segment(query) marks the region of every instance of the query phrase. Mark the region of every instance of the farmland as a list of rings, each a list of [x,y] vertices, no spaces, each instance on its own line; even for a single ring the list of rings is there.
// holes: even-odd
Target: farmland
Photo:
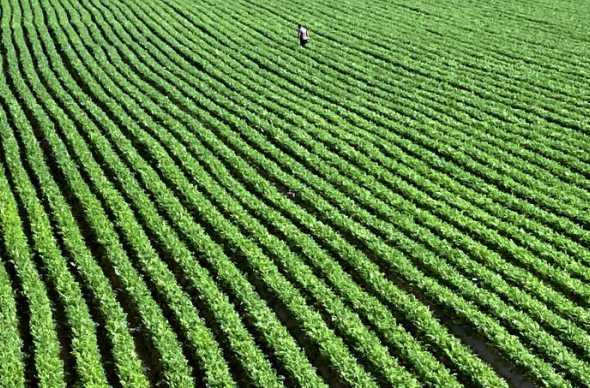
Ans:
[[[0,0],[0,387],[130,386],[208,386],[573,387],[590,386],[590,28],[590,8],[572,0],[475,1],[249,0]],[[312,41],[304,48],[298,46],[297,23],[308,26]]]

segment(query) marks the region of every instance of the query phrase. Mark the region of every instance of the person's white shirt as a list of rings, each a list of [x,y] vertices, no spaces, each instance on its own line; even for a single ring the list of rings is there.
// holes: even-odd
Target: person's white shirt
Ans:
[[[308,30],[305,27],[301,26],[298,31],[299,35],[299,37],[303,40],[309,40]]]

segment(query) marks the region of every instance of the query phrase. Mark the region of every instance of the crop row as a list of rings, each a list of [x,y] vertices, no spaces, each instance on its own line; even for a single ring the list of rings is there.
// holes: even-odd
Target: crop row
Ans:
[[[17,387],[24,386],[25,369],[22,350],[23,342],[20,336],[19,324],[21,328],[22,326],[19,322],[20,317],[17,310],[17,301],[15,291],[11,286],[11,281],[8,273],[3,263],[0,267],[0,342],[4,345],[0,351],[0,385]],[[8,185],[5,177],[3,164],[0,164],[0,191],[9,192]],[[5,253],[3,248],[0,248],[0,257],[6,257],[7,253]],[[5,198],[1,198],[4,204],[11,203]],[[8,213],[8,209],[3,209],[2,213]],[[0,119],[1,124],[7,124],[4,120]],[[0,235],[0,241],[4,238]],[[2,112],[0,116],[5,116]],[[12,210],[16,209],[12,206]]]
[[[82,292],[76,280],[70,271],[68,262],[62,255],[53,234],[49,218],[37,198],[34,188],[27,180],[23,179],[15,185],[22,202],[27,203],[28,223],[31,227],[32,243],[36,254],[43,259],[48,279],[56,291],[59,300],[54,302],[62,305],[69,326],[66,330],[71,330],[72,334],[71,342],[72,352],[76,360],[76,371],[80,379],[84,384],[93,385],[103,385],[107,384],[105,374],[101,366],[101,357],[99,352],[94,324],[87,305],[82,296]],[[23,85],[15,76],[17,91],[25,100],[29,100],[31,109],[36,108],[31,95],[27,95]],[[23,39],[18,30],[14,30],[13,40],[17,42],[16,48],[22,50]],[[13,163],[17,161],[18,152],[12,152],[9,160],[15,170],[20,166]],[[25,63],[29,57],[21,50],[17,55],[24,54],[20,57]],[[25,173],[22,168],[16,176],[23,177]],[[15,11],[15,19],[19,19],[20,15]],[[23,65],[25,73],[30,69]],[[63,332],[66,325],[62,325],[61,329]]]
[[[530,229],[531,232],[537,232],[540,227],[543,227],[539,224],[535,224],[535,226],[531,228]],[[583,253],[580,249],[576,249],[575,254],[577,256],[579,256],[581,251]],[[297,105],[293,104],[289,107],[292,109],[297,109]],[[387,158],[383,158],[379,161],[383,164],[383,161],[387,162]],[[338,122],[338,125],[342,126],[346,125],[346,123],[340,122]],[[266,86],[261,86],[260,85],[259,90],[263,90]],[[564,240],[562,238],[558,245],[562,245]],[[528,220],[521,218],[521,224],[522,226],[522,221],[527,221],[528,223]],[[255,87],[256,83],[252,81],[251,85],[255,85],[251,87]],[[448,187],[449,182],[445,182],[445,187]],[[460,189],[462,190],[466,190],[464,186]],[[514,217],[511,217],[511,222],[513,222]],[[470,193],[469,198],[471,198],[471,194]],[[566,243],[570,243],[568,240]],[[274,99],[274,95],[272,98]],[[271,85],[270,82],[269,85]],[[545,234],[544,237],[546,236]]]
[[[466,32],[476,32],[485,34],[483,37],[495,43],[497,48],[510,49],[509,53],[517,52],[524,55],[528,61],[536,59],[539,64],[545,63],[549,58],[557,60],[556,66],[566,65],[568,69],[580,71],[587,59],[579,53],[584,44],[578,35],[572,34],[573,21],[571,17],[572,11],[565,8],[562,1],[557,7],[554,3],[550,13],[544,13],[536,2],[534,6],[535,10],[541,11],[540,15],[541,19],[531,18],[531,4],[520,3],[529,9],[520,13],[507,10],[505,3],[494,5],[490,3],[485,5],[477,4],[477,8],[468,6],[460,10],[452,5],[440,4],[438,15],[430,14],[447,25],[449,33],[456,32],[454,37]],[[498,18],[498,28],[492,29],[487,25],[483,25],[481,29],[477,30],[458,20],[474,22],[493,17]],[[567,58],[559,57],[562,53],[571,55]],[[449,13],[449,17],[441,17],[444,11]],[[518,23],[518,28],[514,30],[514,22]],[[564,23],[563,16],[567,17],[568,21]],[[473,6],[475,2],[470,2],[466,4]],[[505,32],[503,28],[508,28],[510,32]],[[536,36],[531,37],[532,30]]]
[[[471,84],[475,80],[479,90],[485,90],[494,85],[491,91],[495,98],[505,96],[507,91],[511,91],[508,97],[518,95],[517,99],[504,100],[510,105],[518,104],[526,111],[533,109],[543,117],[547,114],[537,109],[542,106],[544,111],[549,112],[557,119],[585,118],[584,111],[577,107],[581,102],[579,96],[563,101],[565,85],[559,85],[558,89],[542,91],[547,88],[547,81],[537,86],[529,74],[524,81],[519,81],[513,64],[509,69],[505,59],[496,62],[486,51],[487,46],[471,41],[462,43],[462,36],[450,35],[448,29],[434,39],[430,36],[426,39],[420,39],[424,32],[424,26],[408,21],[409,19],[399,18],[390,29],[386,30],[372,28],[366,25],[362,26],[362,38],[361,45],[369,44],[385,48],[392,60],[399,60],[400,54],[404,58],[415,58],[429,65],[429,69],[441,74],[445,73],[445,67],[460,75],[472,74],[477,77],[470,77]],[[354,22],[358,13],[352,5],[347,7],[340,3],[334,8],[340,12],[329,14],[331,20],[335,19],[340,23],[317,26],[320,36],[324,38],[324,31],[345,30],[341,27]],[[319,4],[317,9],[310,10],[314,20],[326,14],[325,5]],[[376,15],[370,17],[381,24],[390,16],[385,11],[380,14],[378,10],[372,10]],[[281,5],[297,9],[297,4]],[[567,116],[560,108],[567,108]],[[362,9],[360,17],[366,19],[368,15],[362,15]],[[346,16],[355,14],[355,19]],[[530,66],[521,66],[529,70]],[[561,132],[565,129],[557,127]],[[400,42],[400,36],[405,37]],[[503,66],[508,69],[502,71]],[[325,36],[331,39],[331,35]]]
[[[21,321],[25,319],[17,310],[17,301],[15,297],[15,289],[10,287],[11,283],[9,276],[3,264],[0,268],[0,296],[2,304],[0,308],[0,335],[3,345],[0,355],[0,381],[2,385],[18,387],[24,386],[25,371],[24,358],[22,353],[23,341],[18,330],[26,325]],[[0,209],[2,228],[0,238],[7,242],[11,243],[15,240],[6,234],[19,234],[12,228],[19,222],[14,199],[9,197],[10,188],[2,170],[0,176],[0,191],[2,203]],[[14,260],[17,268],[22,268],[20,262],[22,255],[12,256],[15,252],[8,250],[0,252],[3,260]],[[42,335],[38,333],[37,346],[42,348],[45,340]],[[38,303],[32,302],[33,308],[40,306],[42,302]],[[0,120],[0,123],[5,124],[5,120]],[[42,359],[39,364],[44,367]],[[34,319],[33,324],[37,324]],[[35,326],[33,330],[38,330]]]
[[[107,330],[110,334],[110,338],[118,356],[117,365],[125,369],[130,374],[128,382],[141,386],[147,384],[141,384],[141,366],[138,360],[134,358],[133,345],[133,340],[127,332],[127,322],[124,314],[117,302],[111,287],[101,270],[94,261],[88,248],[84,242],[77,224],[59,189],[40,156],[39,146],[30,135],[26,117],[22,111],[17,110],[17,105],[14,105],[15,122],[20,123],[16,128],[24,139],[37,150],[33,153],[23,153],[34,159],[30,163],[36,173],[39,184],[43,187],[44,194],[47,198],[60,234],[69,238],[63,240],[73,260],[68,264],[77,270],[89,285],[88,289],[92,290],[94,300],[99,302],[101,313],[106,320]],[[3,139],[5,146],[5,152],[11,162],[12,176],[24,177],[25,172],[21,169],[17,140],[8,131]],[[23,185],[27,181],[22,178]],[[32,193],[31,199],[35,197]]]
[[[440,10],[436,15],[426,10],[423,4],[412,9],[428,13],[435,21],[442,21],[450,33],[454,32],[466,34],[475,33],[479,36],[484,35],[490,43],[490,51],[502,55],[508,59],[517,59],[521,57],[525,62],[553,70],[557,70],[568,75],[578,76],[583,75],[581,67],[584,62],[583,57],[573,56],[564,60],[560,60],[559,53],[552,53],[549,47],[558,48],[560,53],[573,53],[582,41],[575,39],[563,39],[565,35],[558,32],[564,24],[558,24],[551,29],[552,34],[544,34],[543,29],[537,22],[535,26],[535,36],[538,40],[531,39],[526,33],[531,31],[526,27],[526,21],[520,21],[519,26],[515,33],[508,33],[503,30],[504,27],[510,28],[510,20],[505,12],[496,10],[485,15],[481,13],[486,7],[467,7],[460,10],[452,6],[441,5]],[[486,25],[482,25],[478,30],[467,22],[475,22],[479,19],[494,16],[499,18],[498,26],[501,28],[493,29]],[[554,18],[554,13],[547,17]],[[549,59],[557,59],[557,61],[549,61]],[[556,37],[559,41],[553,41]],[[447,15],[443,14],[447,10]],[[470,16],[475,16],[472,20]]]

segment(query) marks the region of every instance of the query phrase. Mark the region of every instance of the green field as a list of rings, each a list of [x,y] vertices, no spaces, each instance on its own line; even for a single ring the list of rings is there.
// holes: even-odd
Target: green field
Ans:
[[[373,0],[0,0],[0,387],[286,386],[481,387],[590,387],[590,2],[569,0]],[[312,32],[309,46],[299,48],[296,29],[301,22]]]

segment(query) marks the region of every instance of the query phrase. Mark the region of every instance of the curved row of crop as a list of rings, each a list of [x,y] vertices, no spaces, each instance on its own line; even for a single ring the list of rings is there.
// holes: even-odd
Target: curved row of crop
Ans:
[[[548,87],[550,80],[545,80],[540,84],[536,83],[530,68],[525,65],[516,68],[512,65],[504,71],[500,70],[507,66],[505,61],[497,61],[485,53],[486,46],[472,42],[462,45],[459,37],[453,36],[451,40],[441,34],[435,41],[430,37],[421,44],[423,29],[403,20],[396,21],[396,33],[399,26],[403,26],[404,30],[398,31],[405,37],[412,37],[411,46],[404,49],[409,43],[404,39],[400,42],[399,36],[385,37],[381,31],[374,32],[369,40],[374,45],[384,47],[394,52],[401,51],[406,56],[415,57],[419,59],[428,59],[433,62],[447,65],[454,71],[466,72],[477,76],[476,81],[482,77],[486,79],[485,83],[478,82],[481,88],[486,89],[489,84],[495,84],[494,92],[500,95],[505,95],[506,91],[511,91],[520,97],[515,102],[508,101],[508,105],[517,103],[526,110],[532,109],[544,116],[543,112],[538,110],[538,106],[542,105],[544,110],[555,113],[555,118],[564,118],[571,119],[570,113],[581,121],[587,119],[584,113],[587,109],[587,104],[581,95],[569,96],[565,84],[553,89]],[[526,78],[522,79],[519,75],[521,70],[527,70]],[[571,84],[567,89],[578,90]],[[550,104],[543,104],[543,101],[550,101]],[[523,104],[523,102],[534,102],[531,104]],[[419,56],[415,49],[420,49]],[[525,99],[527,96],[535,100]],[[561,132],[566,128],[558,128]],[[377,20],[383,17],[375,16]],[[580,134],[572,133],[575,137]],[[559,108],[564,109],[561,113]]]
[[[133,340],[129,335],[126,328],[127,324],[124,314],[115,298],[112,288],[92,257],[81,235],[75,220],[59,189],[53,180],[49,171],[39,157],[40,153],[38,151],[34,153],[26,153],[32,159],[31,164],[39,183],[42,188],[52,210],[52,216],[56,221],[61,235],[69,237],[63,240],[73,259],[68,265],[77,270],[85,280],[89,290],[93,291],[94,300],[98,300],[102,315],[106,321],[106,328],[116,352],[117,367],[129,374],[123,381],[141,386],[148,385],[142,382],[141,366],[138,360],[134,357]],[[20,162],[18,147],[15,139],[7,131],[3,139],[5,155],[9,158],[13,176],[25,177]],[[16,127],[21,135],[34,142],[25,129],[27,120],[22,111],[18,112],[16,105],[13,113],[17,123],[23,125]],[[34,199],[34,194],[30,195],[29,200]]]
[[[505,34],[501,27],[507,25],[501,21],[498,22],[499,29],[492,29],[484,25],[476,29],[469,24],[461,21],[469,20],[470,9],[467,7],[461,9],[461,12],[452,12],[457,10],[451,6],[446,7],[442,4],[442,10],[447,10],[452,11],[445,15],[440,12],[428,12],[428,16],[434,20],[439,20],[448,26],[450,25],[464,33],[474,33],[478,36],[485,33],[486,41],[490,43],[487,50],[503,56],[508,59],[521,60],[525,63],[544,67],[552,71],[558,71],[567,75],[575,77],[585,77],[581,62],[582,58],[573,55],[561,60],[558,56],[552,56],[550,52],[535,49],[535,40],[515,34]],[[538,30],[538,25],[535,31],[536,36],[543,36],[539,40],[544,43],[549,37]],[[568,48],[563,42],[559,47],[561,52]],[[406,5],[398,3],[396,4],[402,8],[410,9]],[[527,31],[521,25],[517,31]],[[411,7],[414,12],[421,8]],[[555,59],[551,62],[546,61],[548,58]],[[572,43],[572,39],[570,39],[565,43]],[[563,40],[563,35],[559,39]],[[532,51],[530,46],[533,46]]]
[[[2,231],[4,244],[7,250],[6,254],[14,268],[27,304],[28,326],[31,333],[34,356],[34,376],[27,376],[33,381],[53,386],[65,386],[64,364],[60,354],[61,345],[59,341],[51,303],[46,287],[34,262],[33,257],[17,206],[16,199],[3,178],[3,186],[0,193],[3,197],[0,203],[3,209],[0,213],[0,227]],[[8,123],[5,110],[12,115],[12,122],[19,127],[26,121],[25,115],[20,108],[16,98],[6,90],[4,74],[17,71],[15,62],[10,70],[6,68],[5,60],[6,56],[11,54],[10,8],[3,8],[2,28],[2,35],[3,53],[0,64],[0,90],[3,108],[1,112],[3,125]],[[13,175],[16,189],[22,187],[21,182],[27,178],[22,175]],[[33,198],[29,198],[22,206],[27,210],[34,211]],[[6,131],[2,130],[2,145],[6,148]],[[2,128],[12,128],[8,124]]]
[[[78,283],[70,271],[67,260],[62,255],[53,234],[49,218],[44,211],[41,203],[37,201],[37,195],[31,183],[27,185],[17,185],[19,195],[23,203],[28,201],[30,205],[27,210],[28,220],[32,237],[32,248],[44,261],[44,267],[48,279],[58,295],[59,300],[54,302],[62,305],[67,321],[67,327],[64,321],[61,327],[62,335],[69,335],[62,332],[71,330],[71,352],[75,359],[78,377],[82,383],[92,385],[103,385],[107,383],[105,373],[101,366],[101,356],[99,352],[94,324]],[[27,69],[26,63],[31,60],[22,50],[23,37],[18,30],[13,29],[13,38],[16,43],[16,54],[21,62],[21,69]],[[14,169],[18,168],[19,164],[14,164],[19,153],[11,153],[12,158],[8,158]],[[22,16],[18,9],[13,15],[13,21],[19,21]],[[20,84],[16,84],[20,96],[26,93]],[[27,24],[27,16],[26,12],[22,20]],[[27,96],[22,99],[31,99],[33,96]],[[20,176],[25,173],[21,169]]]
[[[24,387],[25,383],[25,361],[23,351],[23,341],[20,334],[20,330],[24,325],[19,321],[25,319],[17,309],[17,299],[15,295],[17,291],[12,287],[12,283],[5,267],[4,263],[0,263],[0,340],[3,345],[0,351],[0,384],[4,386],[19,387]],[[0,162],[0,193],[7,193],[11,190],[4,173],[4,166]],[[0,112],[0,124],[7,129],[9,127],[4,119],[4,112]],[[5,260],[8,254],[4,249],[0,249],[0,257]],[[9,202],[5,195],[2,195],[3,204],[8,204]],[[8,209],[0,208],[3,213],[8,213]],[[3,233],[0,233],[0,241],[4,239]],[[4,221],[1,217],[0,221]]]
[[[157,274],[168,287],[160,286],[171,300],[167,303],[179,316],[178,320],[184,325],[191,328],[190,334],[188,336],[196,350],[202,345],[207,349],[206,355],[200,354],[198,350],[195,352],[203,357],[206,371],[209,372],[208,377],[210,385],[226,385],[231,383],[227,368],[216,350],[216,346],[207,330],[195,315],[190,304],[185,297],[173,285],[173,276],[157,265],[157,262],[153,263],[147,261],[148,267],[153,271],[152,274]],[[92,170],[92,165],[89,161],[87,154],[82,154],[82,156],[78,155],[77,163],[85,166],[92,172],[89,172],[90,177],[101,183],[95,186],[101,189],[104,188],[104,178],[96,173],[96,169]],[[136,246],[148,240],[138,229],[129,228],[131,232],[138,238],[130,243]],[[65,135],[73,133],[73,125],[64,118],[62,123]],[[139,255],[149,257],[150,253],[149,248],[145,247],[143,252],[138,247]],[[73,148],[82,153],[84,143],[77,143]],[[66,106],[71,106],[72,100],[65,99],[60,101]],[[33,45],[37,50],[38,59],[41,60],[40,50],[39,46]],[[45,75],[48,74],[42,70],[39,72]],[[56,80],[54,78],[54,89]],[[150,256],[155,256],[152,252]],[[103,195],[108,198],[107,194]],[[76,119],[80,119],[79,115]]]
[[[259,375],[255,379],[263,379],[258,383],[263,383],[266,377],[266,384],[269,384],[268,367],[264,362],[261,355],[256,349],[248,335],[240,324],[239,319],[228,303],[204,270],[198,266],[189,265],[193,286],[203,292],[204,298],[216,315],[220,316],[220,322],[229,338],[236,347],[235,351],[239,354],[245,365],[253,375]],[[166,248],[168,253],[178,262],[185,267],[194,260],[191,255],[163,220],[150,223],[150,227]],[[123,187],[130,189],[126,193],[132,199],[134,204],[141,204],[138,210],[145,220],[153,220],[157,218],[156,213],[142,194],[140,190],[131,190],[132,186],[124,184]],[[83,138],[73,139],[72,148],[79,152],[85,152],[84,156],[85,160],[91,160]],[[112,154],[105,159],[110,169],[118,172],[122,172],[121,162]],[[95,134],[97,129],[92,121],[78,109],[73,111],[87,127],[93,128]],[[92,115],[103,125],[111,121],[105,114],[95,107],[92,111]],[[67,89],[74,90],[75,97],[84,98],[83,94],[72,79],[67,83]],[[71,108],[71,98],[62,93],[59,98],[64,98],[65,105]],[[54,64],[58,64],[61,60],[55,55],[55,50],[51,50],[54,57]],[[60,63],[60,74],[67,75],[67,72]],[[60,93],[60,88],[56,87],[53,93]],[[128,173],[125,182],[129,182],[130,177]],[[48,46],[52,44],[50,40],[46,40]],[[95,135],[91,135],[90,139],[95,139]],[[62,80],[69,79],[63,76]]]
[[[501,71],[507,64],[505,58],[497,59],[492,56],[481,54],[486,52],[487,46],[470,41],[464,42],[462,36],[445,36],[448,32],[440,33],[435,41],[431,39],[423,41],[421,35],[425,32],[419,25],[400,19],[389,30],[375,29],[365,25],[357,27],[358,35],[362,37],[362,47],[368,44],[373,48],[384,48],[389,54],[390,59],[396,60],[399,55],[390,55],[401,53],[406,57],[421,59],[431,59],[426,64],[437,72],[446,73],[439,66],[433,67],[429,63],[440,63],[449,65],[453,71],[464,69],[469,74],[483,75],[491,80],[485,83],[479,81],[480,77],[474,78],[470,77],[472,82],[476,82],[484,91],[491,86],[498,77],[503,80],[509,79],[510,83],[503,86],[499,83],[492,89],[501,96],[510,91],[517,93],[521,98],[528,96],[539,100],[532,107],[517,101],[512,102],[519,104],[526,111],[533,109],[545,100],[564,107],[576,117],[576,112],[581,113],[580,119],[585,119],[582,108],[587,106],[572,83],[561,84],[552,89],[549,82],[537,82],[528,75],[525,82],[518,79],[518,68],[514,69],[514,64],[508,69]],[[320,4],[307,16],[313,21],[319,37],[332,41],[336,32],[344,32],[352,40],[357,41],[357,34],[351,34],[347,26],[354,25],[356,18],[352,19],[348,15],[357,14],[352,6],[340,10],[341,4],[334,7],[341,12],[327,16],[336,24],[324,24],[320,22],[326,15],[325,5]],[[542,104],[544,110],[551,112],[558,118],[569,120],[569,116],[559,112],[550,104]],[[385,22],[387,12],[382,15],[376,14],[372,19],[378,20],[381,24]],[[283,4],[295,14],[299,13],[296,4]],[[274,11],[275,16],[285,18],[285,14]],[[522,69],[533,70],[527,65],[521,65]],[[534,94],[526,92],[534,89],[540,93]],[[578,94],[570,95],[573,91]],[[569,104],[564,106],[566,100]]]
[[[24,178],[16,189],[22,204],[38,195],[49,200],[32,206],[30,243],[35,250],[48,253],[48,273],[62,294],[78,303],[65,306],[72,335],[77,379],[87,382],[115,379],[103,364],[86,302],[98,301],[106,330],[119,381],[148,385],[140,364],[145,361],[151,383],[190,384],[202,379],[212,385],[233,385],[238,377],[262,386],[280,385],[283,376],[304,386],[330,382],[334,372],[346,383],[416,386],[423,382],[452,386],[460,383],[495,386],[505,383],[444,328],[424,306],[424,302],[462,318],[500,348],[505,356],[547,384],[589,383],[587,320],[583,299],[587,297],[583,226],[572,232],[578,240],[560,239],[576,209],[583,210],[584,188],[565,196],[571,207],[570,213],[552,215],[558,234],[544,224],[544,213],[530,224],[519,210],[533,211],[553,202],[544,199],[531,205],[516,198],[514,208],[501,214],[504,221],[514,217],[529,228],[523,232],[501,221],[501,234],[494,227],[494,209],[507,199],[506,186],[488,185],[482,190],[477,181],[494,177],[493,170],[473,180],[468,172],[441,194],[438,189],[454,178],[452,162],[435,171],[432,183],[427,168],[434,161],[420,147],[445,155],[475,173],[486,154],[512,155],[507,144],[478,139],[459,157],[422,137],[381,135],[365,120],[369,117],[394,129],[394,121],[370,114],[375,98],[351,114],[344,105],[304,103],[301,110],[287,90],[305,90],[308,78],[288,75],[298,63],[273,43],[278,62],[287,65],[267,82],[249,68],[251,63],[270,64],[255,42],[250,53],[216,51],[223,31],[237,31],[221,16],[222,24],[206,22],[214,42],[196,42],[187,29],[196,21],[194,10],[211,11],[211,5],[193,5],[187,17],[179,18],[179,4],[154,1],[134,4],[12,1],[16,23],[2,31],[9,61],[0,88],[4,102],[21,96],[10,112],[19,118],[17,142],[9,133],[0,142],[9,152],[10,176],[34,174],[38,188]],[[122,307],[139,320],[158,360],[139,360]],[[326,57],[305,53],[307,66],[319,61],[327,71],[316,84],[323,88],[336,79],[349,88],[370,73],[353,72],[356,81],[347,83],[340,67],[327,64]],[[535,168],[533,181],[528,179],[509,169],[524,196],[538,191],[526,191],[523,182],[535,187],[552,174]],[[346,123],[347,128],[363,130],[357,151],[354,134],[339,134],[327,123]],[[478,206],[452,204],[454,194],[467,199],[466,188],[477,194]],[[387,279],[398,275],[413,293],[420,288],[422,303]],[[108,283],[120,284],[132,305],[117,302]],[[98,245],[105,256],[98,267],[84,241]],[[323,111],[335,107],[352,125]],[[73,233],[73,241],[54,239],[52,233]],[[113,15],[119,11],[132,23],[121,25]],[[18,168],[19,155],[26,155],[29,170]],[[84,300],[76,281],[95,295]],[[313,102],[325,99],[327,91],[312,92]],[[272,97],[255,83],[277,87]],[[402,163],[392,162],[395,148],[402,150]],[[544,161],[527,155],[510,162]],[[541,228],[540,240],[532,237],[536,221]],[[38,363],[37,373],[41,378],[49,366]],[[82,205],[75,218],[70,209],[76,201]],[[67,357],[65,382],[73,379]],[[526,293],[511,285],[525,280]],[[166,29],[153,15],[166,15]],[[440,125],[431,135],[440,138],[445,124]],[[492,152],[491,144],[505,144],[499,153]],[[454,145],[466,138],[455,131]],[[583,253],[579,263],[573,260],[576,252]],[[581,297],[570,302],[567,292]],[[410,108],[397,118],[412,116]],[[288,199],[280,190],[293,190]],[[68,265],[61,255],[76,260]],[[383,137],[392,143],[378,146]],[[411,174],[417,165],[422,176]],[[401,312],[400,321],[389,309]],[[492,192],[494,205],[485,199]]]
[[[571,14],[578,9],[572,4],[568,4],[568,0],[557,3],[550,1],[524,1],[517,4],[510,4],[507,6],[503,2],[495,0],[485,4],[482,8],[487,9],[499,10],[501,8],[506,14],[513,15],[520,17],[525,21],[531,22],[534,27],[540,24],[555,26],[556,28],[552,33],[558,32],[557,36],[559,36],[559,32],[565,32],[580,26],[579,24],[575,24],[576,20],[572,20]],[[550,20],[540,19],[537,17],[548,17],[548,11],[552,17]],[[572,21],[575,23],[565,24],[561,23],[567,21]],[[531,12],[531,5],[537,6]],[[583,14],[587,10],[580,10],[580,13]],[[535,17],[525,18],[531,15]]]
[[[320,37],[330,38],[322,31],[343,31],[354,26],[353,38],[358,34],[373,45],[387,49],[393,59],[397,59],[399,53],[403,53],[404,57],[414,57],[420,60],[429,59],[429,63],[447,65],[453,70],[478,76],[471,81],[477,81],[482,75],[489,80],[485,83],[478,82],[479,88],[488,89],[490,84],[495,86],[493,91],[503,96],[508,90],[518,94],[520,98],[527,96],[535,99],[533,106],[528,106],[520,101],[513,101],[527,110],[533,109],[541,104],[546,111],[551,112],[558,117],[570,119],[571,117],[560,112],[557,107],[567,108],[567,112],[576,115],[581,119],[585,117],[581,108],[587,107],[587,103],[580,99],[579,91],[569,83],[552,86],[552,80],[537,81],[528,73],[525,79],[519,76],[518,68],[514,69],[514,64],[508,64],[505,58],[496,59],[485,51],[487,46],[471,41],[465,41],[464,35],[450,35],[451,31],[446,30],[438,33],[429,26],[427,30],[436,35],[424,37],[425,30],[422,25],[400,17],[390,29],[384,31],[378,27],[389,20],[391,11],[372,10],[367,14],[351,5],[347,7],[342,2],[333,7],[341,12],[329,15],[333,23],[324,27],[316,26]],[[309,10],[308,17],[316,23],[318,15],[325,15],[324,5],[320,3],[317,9]],[[374,20],[379,23],[373,28],[369,25],[355,25],[358,16],[363,20]],[[293,7],[293,12],[297,12],[296,4],[290,3],[281,6]],[[523,69],[532,70],[530,66],[522,65]],[[543,104],[543,100],[550,101],[552,104]],[[354,20],[346,16],[355,14]],[[533,95],[530,91],[537,91]]]
[[[545,50],[549,49],[568,54],[578,54],[566,60],[573,65],[584,63],[584,43],[587,37],[577,33],[576,28],[583,27],[582,9],[571,10],[565,6],[564,1],[559,2],[551,4],[551,11],[543,10],[542,4],[538,2],[532,3],[521,2],[517,4],[507,4],[503,2],[489,2],[484,5],[478,4],[475,19],[479,20],[501,15],[506,16],[498,21],[498,25],[502,27],[514,27],[513,22],[518,21],[518,29],[505,31],[504,29],[486,29],[485,31],[501,43],[503,39],[519,44],[524,48],[535,51],[542,57]],[[457,12],[456,8],[451,5],[446,6],[441,4],[442,9],[467,17],[476,10],[472,7],[465,7],[464,12]],[[530,36],[531,30],[539,34],[534,36],[540,38],[536,40]],[[508,9],[516,6],[524,6],[522,10]],[[473,6],[477,2],[471,1],[467,3]],[[485,10],[489,10],[484,16],[480,12]],[[551,29],[544,29],[543,26],[551,26]]]
[[[77,147],[80,147],[81,145],[82,144],[78,144]],[[207,348],[207,346],[204,347]],[[255,364],[254,367],[256,366]],[[202,342],[202,341],[201,340],[201,342]],[[209,345],[209,347],[210,347],[210,346]]]
[[[574,228],[575,230],[575,225]]]
[[[387,62],[394,61],[398,66],[404,63],[399,61],[399,56],[397,55],[392,56],[388,55],[390,57]],[[411,51],[405,51],[403,57],[407,57],[414,58],[416,57],[415,50],[415,46]],[[386,46],[387,53],[391,52],[391,50],[396,51],[398,50],[399,44],[393,44],[393,41],[392,44]],[[489,82],[483,83],[475,79],[471,79],[470,83],[476,82],[480,85],[480,90],[482,86],[485,89],[489,86]],[[492,96],[492,101],[494,100],[493,96],[497,96],[498,93],[503,94],[505,90],[510,88],[504,88],[502,89],[498,89],[493,92],[495,92]],[[382,43],[382,39],[378,40],[374,39],[369,40],[374,44],[383,46]],[[431,67],[428,69],[435,72],[433,73],[438,73],[442,70],[438,67]],[[492,73],[488,70],[485,78],[494,78],[494,73]],[[536,107],[537,103],[525,105],[525,109],[530,109],[531,106]],[[509,105],[514,103],[518,103],[519,99],[508,100]],[[454,74],[452,78],[446,77],[452,81],[452,82],[456,82],[455,79],[458,76]],[[440,56],[436,57],[433,57],[432,60],[438,62],[440,57]],[[423,61],[421,65],[429,66],[428,63]],[[518,92],[519,96],[524,92],[520,89]],[[556,136],[552,132],[548,132],[548,135]],[[486,105],[482,105],[480,108],[487,109]],[[572,110],[572,105],[568,106],[568,110]],[[384,82],[391,82],[387,79],[383,79]],[[418,60],[423,59],[421,54],[421,56],[417,58]],[[539,96],[535,94],[535,98],[539,99]],[[504,118],[511,118],[508,116],[504,116]],[[350,66],[354,66],[354,63],[351,63]],[[452,68],[456,67],[455,63]],[[427,58],[430,59],[428,55],[427,54]],[[454,91],[460,91],[459,89]],[[382,55],[386,55],[385,53]],[[428,81],[428,79],[425,80]],[[559,128],[562,129],[564,128]],[[518,112],[517,113],[518,116]]]

